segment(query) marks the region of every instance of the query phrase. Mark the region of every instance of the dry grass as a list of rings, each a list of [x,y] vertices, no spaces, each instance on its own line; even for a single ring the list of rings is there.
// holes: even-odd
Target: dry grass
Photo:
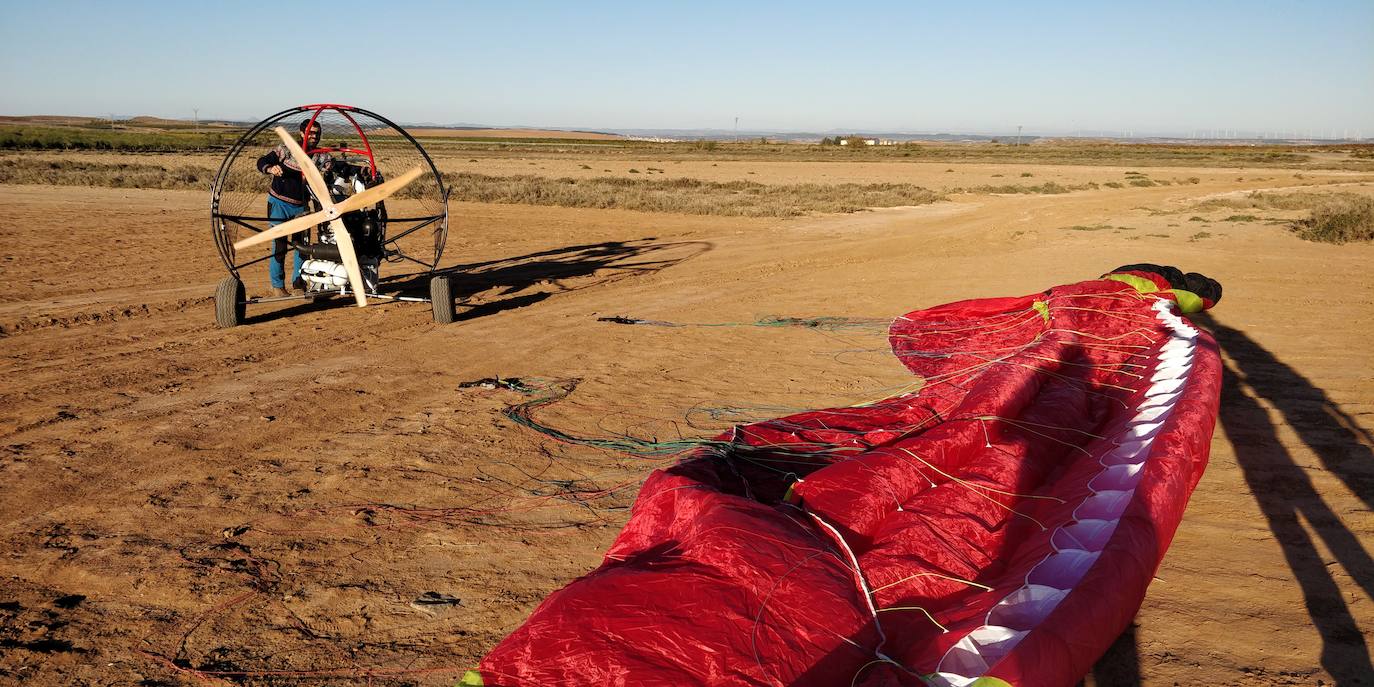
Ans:
[[[1037,185],[1008,184],[1004,185],[982,185],[965,188],[953,188],[948,191],[952,193],[1013,194],[1060,194],[1082,190],[1095,190],[1099,188],[1098,184],[1093,182],[1077,185],[1063,185],[1052,181]]]
[[[1334,243],[1343,243],[1355,241],[1374,241],[1374,199],[1350,194],[1341,194],[1329,198],[1312,210],[1311,217],[1297,221],[1291,229],[1304,240]]]
[[[1305,146],[1281,145],[1191,145],[1054,140],[1043,140],[1026,146],[991,143],[913,142],[890,146],[837,146],[757,142],[696,141],[673,143],[631,141],[611,135],[604,140],[567,139],[568,132],[511,132],[529,134],[518,138],[485,138],[481,131],[418,129],[412,131],[433,156],[518,153],[520,157],[569,154],[640,158],[740,160],[744,159],[833,161],[844,160],[1097,165],[1155,167],[1294,167],[1374,171],[1374,146],[1346,145]],[[0,118],[0,150],[78,150],[157,151],[218,150],[227,148],[244,130],[241,125],[205,124],[195,128],[190,122],[142,118],[113,127],[105,119],[73,118]]]
[[[840,146],[703,141],[687,143],[654,143],[627,141],[608,141],[600,143],[566,141],[472,142],[421,138],[421,143],[435,156],[466,156],[470,153],[519,157],[571,156],[624,157],[628,159],[691,160],[885,161],[1075,165],[1136,166],[1143,168],[1174,167],[1272,167],[1374,171],[1374,160],[1351,157],[1333,157],[1328,154],[1345,152],[1344,148],[1285,146],[1231,146],[1049,142],[1018,146],[983,143],[948,143],[924,142],[887,146]]]
[[[464,201],[607,209],[621,209],[689,214],[767,217],[786,217],[812,213],[832,213],[853,212],[868,208],[922,205],[943,199],[942,195],[926,188],[909,184],[763,184],[747,181],[711,182],[688,178],[668,179],[630,179],[611,177],[584,179],[539,177],[526,175],[499,176],[465,173],[448,177],[452,191],[451,198]]]
[[[188,189],[209,190],[216,171],[208,167],[189,165],[168,166],[139,163],[105,163],[70,160],[59,161],[27,158],[22,156],[6,156],[0,163],[0,184],[31,184],[69,186],[93,186],[123,188],[169,189]]]
[[[453,200],[462,201],[680,213],[685,214],[765,217],[787,217],[813,213],[853,212],[873,207],[889,207],[927,204],[944,198],[939,193],[911,184],[789,184],[767,185],[749,181],[709,182],[695,179],[553,178],[526,175],[498,176],[463,173],[445,176]],[[30,184],[127,188],[208,190],[216,173],[210,167],[28,159],[22,156],[8,156],[0,166],[0,184]],[[433,192],[433,180],[414,183],[400,193],[401,197],[426,197]],[[256,176],[242,182],[256,189],[265,182]]]
[[[1062,230],[1070,231],[1091,232],[1111,230],[1117,233],[1128,231],[1135,231],[1135,227],[1123,226],[1115,226],[1110,224],[1101,223],[1093,225],[1076,225],[1061,227]]]
[[[1342,199],[1348,201],[1364,197],[1357,194],[1345,192],[1319,193],[1301,191],[1297,192],[1279,193],[1254,191],[1238,197],[1213,198],[1194,205],[1192,209],[1199,210],[1232,209],[1304,210],[1314,208],[1328,203],[1335,199]]]
[[[88,124],[76,126],[48,126],[0,125],[0,149],[17,150],[91,150],[157,152],[213,150],[225,150],[241,135],[242,130],[235,127],[207,126],[204,131],[192,131],[190,125],[182,126],[130,129],[125,128],[113,129],[104,120],[89,120]]]
[[[1350,192],[1317,193],[1304,191],[1284,193],[1252,192],[1239,197],[1217,198],[1205,201],[1194,206],[1195,210],[1238,209],[1262,209],[1284,211],[1310,210],[1309,216],[1292,222],[1291,228],[1298,236],[1306,240],[1335,243],[1374,240],[1374,198]],[[1220,221],[1250,222],[1259,221],[1260,217],[1249,213],[1231,215]],[[1192,221],[1208,221],[1195,216]]]

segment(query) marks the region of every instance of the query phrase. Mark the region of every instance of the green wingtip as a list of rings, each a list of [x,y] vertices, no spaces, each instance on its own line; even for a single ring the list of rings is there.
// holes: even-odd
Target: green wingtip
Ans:
[[[483,687],[484,683],[480,673],[474,670],[469,670],[462,675],[462,679],[454,687]]]
[[[984,676],[977,679],[968,686],[970,687],[1013,687],[1010,683],[995,677]]]

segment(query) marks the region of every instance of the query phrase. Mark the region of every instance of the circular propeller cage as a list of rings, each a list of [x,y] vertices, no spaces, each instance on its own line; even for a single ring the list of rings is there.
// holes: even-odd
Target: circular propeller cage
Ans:
[[[275,253],[272,243],[236,250],[232,244],[269,228],[268,194],[271,178],[257,168],[258,159],[281,144],[273,129],[278,126],[297,136],[302,122],[311,121],[322,130],[318,145],[307,150],[308,154],[327,153],[337,159],[382,175],[384,181],[417,166],[424,170],[422,176],[377,205],[382,221],[384,255],[387,262],[412,262],[432,272],[437,268],[444,249],[448,227],[447,190],[435,165],[417,141],[398,125],[373,112],[346,105],[313,103],[282,111],[258,123],[237,140],[222,163],[212,188],[212,229],[221,258],[231,273],[242,279],[242,271],[251,267],[262,271],[262,283],[266,283],[266,262]],[[317,210],[319,205],[312,200],[310,211]],[[301,240],[306,234],[298,234],[292,239]]]

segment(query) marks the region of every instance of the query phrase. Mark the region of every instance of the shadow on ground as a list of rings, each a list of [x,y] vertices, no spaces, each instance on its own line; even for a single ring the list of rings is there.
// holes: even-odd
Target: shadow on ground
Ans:
[[[1368,511],[1374,504],[1374,439],[1320,389],[1245,333],[1204,315],[1194,319],[1212,331],[1226,357],[1219,417],[1249,487],[1300,586],[1312,625],[1322,638],[1321,666],[1341,685],[1374,685],[1374,672],[1368,642],[1338,584],[1337,574],[1350,577],[1370,599],[1374,599],[1374,561],[1357,535],[1346,526],[1326,498],[1315,487],[1308,471],[1324,470],[1340,480]],[[1321,464],[1300,465],[1271,417],[1276,415]],[[1314,536],[1334,560],[1327,561]]]
[[[468,320],[537,303],[555,295],[603,285],[624,279],[647,275],[680,264],[712,249],[712,243],[696,241],[672,242],[646,237],[642,239],[574,245],[491,261],[455,265],[436,272],[450,278],[459,307],[458,320]],[[383,288],[389,291],[427,292],[430,274],[422,273],[384,281]]]
[[[642,239],[574,245],[496,260],[455,265],[434,272],[449,277],[458,308],[456,321],[470,320],[535,304],[553,296],[649,274],[680,264],[713,249],[712,243],[696,241],[661,241],[648,236]],[[303,313],[352,306],[352,298],[333,297],[304,302],[250,316],[246,323],[262,323]],[[428,297],[431,273],[422,272],[384,277],[379,288],[382,294]]]
[[[1374,438],[1328,397],[1324,391],[1244,333],[1203,314],[1194,316],[1194,321],[1212,331],[1225,357],[1218,422],[1233,445],[1237,462],[1301,590],[1313,627],[1322,637],[1321,665],[1340,686],[1374,685],[1374,670],[1365,633],[1359,626],[1335,576],[1346,575],[1374,600],[1374,563],[1360,538],[1343,523],[1331,504],[1316,488],[1307,472],[1314,468],[1323,469],[1340,480],[1367,510],[1374,506]],[[1134,625],[1123,634],[1094,667],[1090,679],[1082,683],[1096,687],[1135,687],[1142,683]],[[1275,414],[1319,460],[1321,466],[1303,466],[1280,436]],[[1334,559],[1326,561],[1316,539]]]
[[[1079,686],[1102,687],[1139,687],[1142,683],[1141,671],[1136,632],[1137,626],[1132,622],[1094,665],[1088,679],[1080,682]]]

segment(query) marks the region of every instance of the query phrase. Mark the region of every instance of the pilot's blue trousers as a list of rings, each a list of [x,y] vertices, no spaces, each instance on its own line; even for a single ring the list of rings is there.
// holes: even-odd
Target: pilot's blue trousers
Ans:
[[[285,255],[289,250],[288,236],[272,241],[273,255],[269,260],[269,274],[272,287],[285,288],[286,284],[284,272]],[[306,205],[294,205],[269,194],[268,205],[269,227],[278,225],[285,221],[302,215],[306,210]],[[293,284],[299,277],[304,260],[299,251],[289,251],[295,254],[291,280]]]

